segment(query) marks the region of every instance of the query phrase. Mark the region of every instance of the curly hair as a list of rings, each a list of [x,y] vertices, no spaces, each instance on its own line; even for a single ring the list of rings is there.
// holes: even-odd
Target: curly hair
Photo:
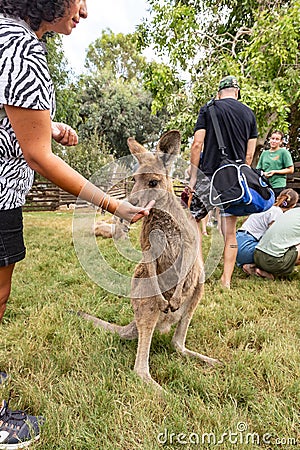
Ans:
[[[0,11],[3,15],[21,19],[25,21],[30,26],[33,31],[37,31],[40,27],[42,21],[49,22],[53,22],[64,16],[66,11],[75,0],[0,0]]]
[[[290,188],[291,189],[286,189],[281,192],[278,197],[274,205],[283,208],[289,209],[295,206],[299,200],[299,196],[297,192]]]

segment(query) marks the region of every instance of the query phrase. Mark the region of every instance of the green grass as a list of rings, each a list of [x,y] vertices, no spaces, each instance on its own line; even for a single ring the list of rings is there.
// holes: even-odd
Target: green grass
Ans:
[[[7,398],[11,390],[10,407],[24,409],[33,414],[43,414],[46,418],[40,443],[36,447],[45,450],[103,450],[141,450],[184,448],[254,449],[259,448],[296,448],[295,439],[300,446],[299,412],[300,396],[300,364],[299,341],[300,334],[299,287],[300,276],[297,272],[287,280],[269,281],[257,278],[249,278],[237,269],[234,274],[231,291],[223,291],[218,283],[222,268],[221,262],[206,283],[205,294],[193,318],[187,337],[187,347],[223,361],[223,366],[211,369],[194,360],[182,359],[171,347],[171,335],[154,334],[150,356],[150,368],[152,376],[165,390],[160,394],[141,382],[133,372],[137,341],[121,341],[118,336],[107,333],[71,314],[69,310],[84,310],[104,319],[122,324],[128,323],[133,317],[129,299],[109,293],[93,282],[83,270],[76,256],[72,241],[72,213],[26,213],[24,218],[27,253],[26,259],[16,265],[11,296],[1,328],[0,369],[9,372],[11,379],[1,390],[2,397]],[[98,239],[98,243],[106,257],[131,275],[135,263],[119,261],[111,241]],[[136,247],[139,226],[135,227],[132,238]],[[204,241],[204,254],[208,251],[208,237]]]

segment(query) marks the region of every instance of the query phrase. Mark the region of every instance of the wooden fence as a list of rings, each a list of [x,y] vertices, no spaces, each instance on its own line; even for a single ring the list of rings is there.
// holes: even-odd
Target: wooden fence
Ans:
[[[26,202],[23,208],[24,211],[41,210],[54,211],[59,207],[60,197],[60,189],[49,181],[45,180],[43,181],[35,181],[31,189],[26,197]]]
[[[64,191],[45,179],[41,181],[35,181],[31,189],[26,198],[26,203],[23,208],[24,211],[39,211],[43,210],[52,211],[59,209],[66,209],[71,207],[75,204],[83,206],[88,206],[87,202],[79,200],[74,196]],[[107,185],[102,185],[101,188],[116,198],[123,199],[127,197],[131,191],[133,185],[132,181],[125,178],[124,174],[116,173]],[[287,187],[292,188],[300,194],[300,162],[295,162],[295,173],[288,176]],[[181,182],[177,181],[173,185],[175,194],[179,197],[180,196],[184,186]]]
[[[299,193],[299,197],[300,195],[300,161],[294,163],[294,173],[290,175],[288,175],[287,180],[287,187],[293,189]]]
[[[26,197],[26,202],[22,209],[25,211],[51,211],[74,208],[74,205],[81,206],[88,206],[88,203],[82,200],[78,199],[74,196],[64,191],[56,186],[48,180],[43,180],[41,181],[35,181],[30,191]],[[131,191],[133,185],[132,181],[124,179],[120,180],[105,186],[100,187],[114,197],[121,200],[127,197]],[[183,187],[179,182],[174,187],[175,194],[179,196],[181,194]]]
[[[59,209],[63,209],[72,208],[72,205],[88,206],[88,203],[82,200],[78,199],[73,195],[68,193],[54,185],[54,184],[47,180],[43,180],[41,181],[35,181],[30,191],[26,197],[26,202],[22,209],[25,211],[53,211]],[[125,181],[121,183],[120,182],[107,189],[103,188],[116,198],[121,199],[125,198],[128,194],[128,189],[129,187]]]

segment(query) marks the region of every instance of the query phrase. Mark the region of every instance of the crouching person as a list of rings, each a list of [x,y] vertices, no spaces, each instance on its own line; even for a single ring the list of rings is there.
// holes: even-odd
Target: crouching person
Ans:
[[[256,247],[254,254],[255,270],[255,275],[260,276],[274,280],[274,276],[288,275],[293,272],[295,266],[300,264],[300,208],[295,208],[288,211],[276,220],[270,228],[266,232]]]

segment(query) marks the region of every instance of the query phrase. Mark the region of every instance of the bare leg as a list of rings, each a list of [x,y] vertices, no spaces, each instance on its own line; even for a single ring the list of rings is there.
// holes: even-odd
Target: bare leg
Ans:
[[[229,216],[227,217],[221,217],[221,221],[222,231],[224,238],[225,243],[224,252],[224,266],[223,273],[221,277],[221,282],[223,286],[230,289],[231,278],[235,265],[238,247],[237,249],[236,230],[237,216]]]
[[[208,235],[207,230],[207,225],[209,217],[209,214],[207,214],[207,216],[200,220],[202,232],[202,234],[206,236]]]
[[[222,234],[221,220],[220,209],[218,208],[216,208],[216,211],[215,215],[217,222],[217,227],[220,234],[221,236]]]
[[[0,321],[1,321],[5,312],[6,308],[7,301],[9,297],[11,289],[11,284],[12,276],[15,264],[11,264],[11,265],[3,267],[0,267]]]

